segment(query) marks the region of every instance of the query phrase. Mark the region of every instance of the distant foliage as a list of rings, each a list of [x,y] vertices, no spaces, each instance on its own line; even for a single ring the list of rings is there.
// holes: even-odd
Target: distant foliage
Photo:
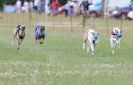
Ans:
[[[67,0],[60,0],[61,5],[63,5],[67,3]]]
[[[16,1],[17,0],[0,0],[0,10],[4,9],[3,8],[3,4],[10,5],[14,5]]]
[[[3,5],[0,1],[0,10],[2,10],[2,7]]]
[[[10,5],[8,4],[14,5],[16,1],[17,0],[3,0],[3,4],[5,4]]]

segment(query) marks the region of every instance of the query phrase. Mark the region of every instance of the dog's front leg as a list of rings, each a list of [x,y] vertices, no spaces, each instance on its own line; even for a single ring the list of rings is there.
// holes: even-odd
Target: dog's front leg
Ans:
[[[37,40],[35,40],[35,44],[37,44]]]
[[[21,45],[22,39],[18,38],[18,40],[17,47],[19,51],[19,46]]]
[[[120,45],[120,40],[119,38],[117,45],[118,43],[118,48],[120,49],[121,48]]]
[[[91,43],[87,42],[87,47],[86,45],[87,49],[87,53],[91,52],[90,51],[90,44]]]
[[[93,43],[90,44],[91,47],[92,55],[96,54],[95,53],[95,48]]]

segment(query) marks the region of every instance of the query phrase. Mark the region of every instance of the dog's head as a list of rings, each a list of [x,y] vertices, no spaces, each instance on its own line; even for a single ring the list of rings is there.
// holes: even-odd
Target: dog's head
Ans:
[[[20,27],[22,31],[25,31],[25,26],[24,25],[20,25],[22,26]]]
[[[100,42],[99,41],[98,33],[96,31],[93,35],[93,39],[95,42],[96,43]]]
[[[116,27],[114,29],[113,27],[113,32],[117,34],[118,33],[122,33],[121,29]]]
[[[122,30],[119,28],[116,29],[116,33],[118,36],[118,38],[121,38],[122,34]]]
[[[42,31],[40,32],[44,32],[45,31],[45,27],[46,26],[42,25],[40,30]]]
[[[25,26],[23,25],[21,25],[19,31],[18,32],[19,36],[24,37],[25,35]]]

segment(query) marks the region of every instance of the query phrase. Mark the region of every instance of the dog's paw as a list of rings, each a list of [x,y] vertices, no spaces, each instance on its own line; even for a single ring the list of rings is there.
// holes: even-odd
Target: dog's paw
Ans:
[[[83,50],[85,50],[85,44],[83,42]]]
[[[13,41],[12,44],[13,45],[14,45]]]
[[[95,51],[93,51],[92,54],[93,57],[95,55]]]
[[[120,47],[122,46],[118,45],[118,49],[122,48]]]
[[[88,47],[87,49],[87,53],[91,52],[90,51]]]
[[[19,47],[16,48],[19,50]]]
[[[112,50],[112,54],[114,54],[114,50]]]

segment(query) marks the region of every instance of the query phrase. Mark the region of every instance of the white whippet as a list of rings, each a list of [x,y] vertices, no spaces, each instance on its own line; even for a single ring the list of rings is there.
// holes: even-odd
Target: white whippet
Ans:
[[[84,50],[86,46],[87,50],[87,52],[88,54],[91,49],[91,54],[94,55],[95,53],[95,49],[98,42],[99,41],[98,34],[95,30],[91,29],[86,32],[88,33],[85,33],[84,38],[83,46],[83,50]]]
[[[114,28],[113,29],[111,33],[110,39],[110,43],[112,50],[112,54],[114,54],[114,50],[118,44],[119,48],[120,48],[120,44],[122,33],[121,29],[120,29],[116,27]]]

